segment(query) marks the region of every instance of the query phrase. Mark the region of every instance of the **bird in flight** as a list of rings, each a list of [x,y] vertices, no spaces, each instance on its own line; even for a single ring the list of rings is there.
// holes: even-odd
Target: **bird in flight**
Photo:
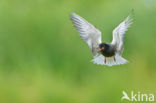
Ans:
[[[70,18],[74,26],[79,33],[81,38],[87,43],[89,47],[92,52],[93,56],[93,58],[92,62],[95,64],[111,66],[115,65],[126,64],[128,61],[122,57],[122,55],[124,48],[124,37],[125,33],[128,29],[132,23],[132,11],[129,16],[114,29],[112,35],[113,33],[113,38],[111,43],[103,43],[101,40],[101,32],[97,29],[91,24],[83,18],[78,15],[72,12]]]

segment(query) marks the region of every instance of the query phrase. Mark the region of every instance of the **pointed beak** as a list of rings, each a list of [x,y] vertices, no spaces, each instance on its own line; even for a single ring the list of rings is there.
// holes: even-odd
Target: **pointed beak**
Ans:
[[[101,52],[102,50],[102,48],[98,48],[98,51]]]

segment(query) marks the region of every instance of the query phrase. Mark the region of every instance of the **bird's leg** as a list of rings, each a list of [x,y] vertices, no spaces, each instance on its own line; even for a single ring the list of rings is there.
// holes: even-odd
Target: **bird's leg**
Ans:
[[[106,57],[104,61],[105,63],[106,65]]]
[[[114,62],[116,62],[115,56],[114,58]]]

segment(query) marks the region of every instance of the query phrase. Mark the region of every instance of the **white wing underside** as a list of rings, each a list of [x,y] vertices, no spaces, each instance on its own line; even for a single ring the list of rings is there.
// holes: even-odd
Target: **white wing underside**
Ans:
[[[97,55],[98,55],[98,47],[101,42],[101,32],[97,29],[91,24],[88,22],[83,18],[74,13],[72,13],[71,16],[72,23],[73,23],[76,29],[79,33],[81,38],[87,43],[90,49],[91,50],[94,57]]]
[[[133,10],[128,17],[116,27],[113,31],[113,39],[111,44],[116,45],[117,51],[118,54],[121,55],[122,55],[122,54],[124,47],[124,37],[125,33],[133,22],[132,23],[133,18],[132,20],[133,12]]]

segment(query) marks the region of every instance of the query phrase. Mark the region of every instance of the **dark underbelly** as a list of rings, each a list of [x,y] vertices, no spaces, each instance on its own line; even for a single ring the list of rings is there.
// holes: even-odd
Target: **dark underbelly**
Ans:
[[[113,52],[102,52],[102,56],[103,55],[106,57],[111,57],[115,55],[115,51],[111,51]]]

